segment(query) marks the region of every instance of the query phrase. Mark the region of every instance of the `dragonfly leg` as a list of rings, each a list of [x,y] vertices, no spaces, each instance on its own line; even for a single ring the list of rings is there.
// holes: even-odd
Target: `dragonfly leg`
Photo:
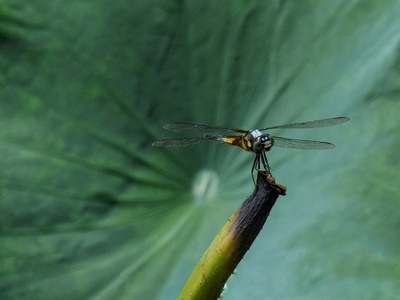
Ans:
[[[251,173],[252,179],[254,184],[256,184],[255,181],[254,174],[254,170],[260,171],[262,167],[263,168],[268,172],[266,173],[270,173],[270,169],[266,155],[265,151],[260,153],[257,153],[252,166]]]
[[[267,157],[265,152],[261,152],[263,153],[257,154],[259,155],[261,159],[258,160],[261,160],[263,167],[264,168],[268,171],[269,174],[270,172],[270,168],[268,162]]]
[[[254,170],[258,170],[260,167],[260,155],[261,154],[257,153],[255,159],[254,158],[253,164],[251,170],[251,175],[254,185],[256,185],[255,179],[254,176]]]

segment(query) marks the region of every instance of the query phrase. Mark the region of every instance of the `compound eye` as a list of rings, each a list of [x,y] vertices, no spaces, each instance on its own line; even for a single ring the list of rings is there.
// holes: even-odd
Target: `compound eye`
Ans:
[[[267,142],[269,139],[269,137],[264,135],[265,136],[261,136],[260,141],[263,143]]]

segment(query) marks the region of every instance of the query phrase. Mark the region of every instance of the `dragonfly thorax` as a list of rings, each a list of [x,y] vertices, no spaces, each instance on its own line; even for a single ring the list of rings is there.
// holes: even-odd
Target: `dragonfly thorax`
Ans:
[[[269,134],[263,134],[261,131],[257,130],[252,130],[247,133],[247,138],[250,145],[249,150],[250,150],[256,153],[260,153],[262,152],[269,151],[273,145],[273,140],[270,136]]]

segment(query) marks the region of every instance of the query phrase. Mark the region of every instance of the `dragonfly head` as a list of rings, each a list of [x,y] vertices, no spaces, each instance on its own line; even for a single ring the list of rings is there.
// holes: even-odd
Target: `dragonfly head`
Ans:
[[[256,137],[255,138],[253,144],[253,151],[257,153],[263,152],[265,151],[269,151],[273,145],[273,140],[269,134],[261,134]]]

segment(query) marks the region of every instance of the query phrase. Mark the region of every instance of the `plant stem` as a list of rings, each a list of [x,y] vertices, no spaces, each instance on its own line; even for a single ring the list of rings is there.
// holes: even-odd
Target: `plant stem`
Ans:
[[[258,172],[257,183],[252,195],[247,198],[230,217],[214,239],[203,255],[184,286],[178,298],[180,300],[209,299],[207,300],[217,299],[220,295],[226,282],[237,266],[255,239],[262,228],[269,214],[279,195],[285,195],[286,187],[275,183],[273,176],[264,170]]]

